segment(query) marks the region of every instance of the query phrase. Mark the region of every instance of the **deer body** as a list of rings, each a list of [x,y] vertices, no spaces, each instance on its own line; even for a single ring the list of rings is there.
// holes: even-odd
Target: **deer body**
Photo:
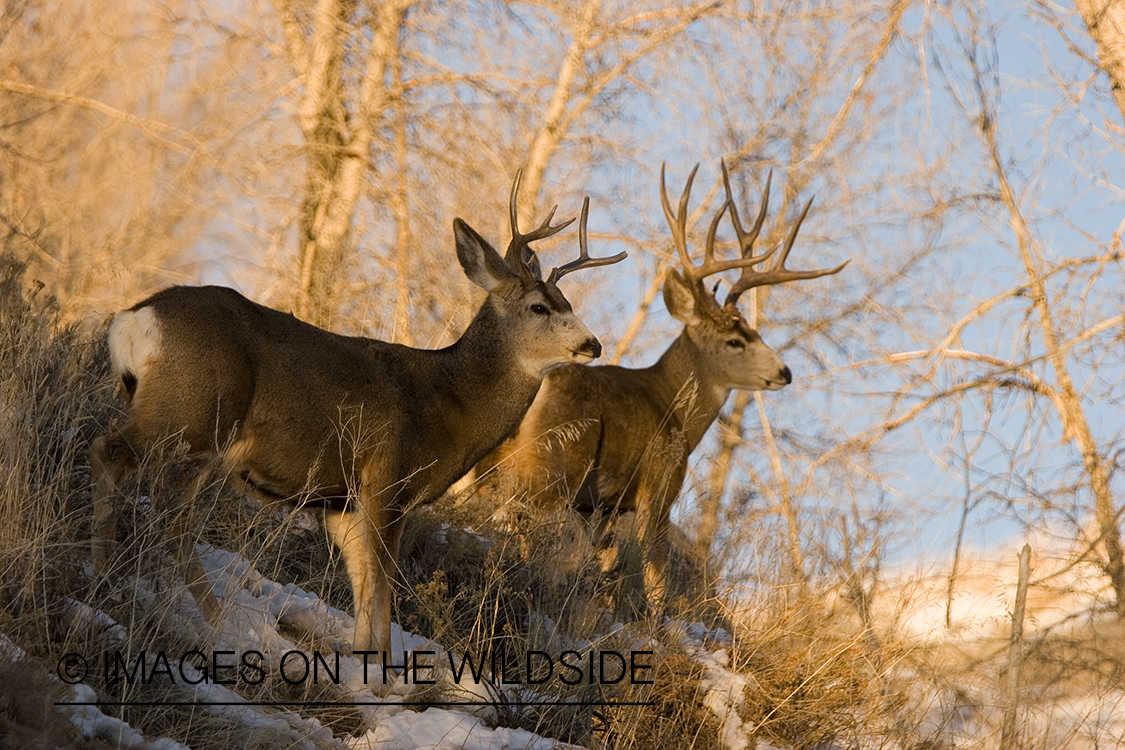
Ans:
[[[601,530],[614,518],[630,518],[625,528],[616,529],[622,538],[620,615],[643,613],[646,599],[642,560],[647,561],[652,585],[661,585],[672,504],[679,495],[690,457],[733,390],[776,390],[791,382],[791,373],[781,360],[741,318],[731,318],[725,327],[705,316],[696,316],[688,282],[672,271],[664,283],[668,308],[686,327],[653,366],[636,369],[615,366],[563,367],[549,374],[517,432],[480,465],[482,469],[497,466],[515,475],[533,503],[551,507],[572,507],[585,518],[588,526]]]
[[[496,466],[513,475],[534,503],[554,507],[571,507],[585,516],[589,525],[600,532],[614,517],[633,516],[617,534],[624,537],[618,567],[623,571],[617,612],[623,616],[642,614],[646,607],[644,566],[659,587],[664,565],[672,504],[680,492],[690,455],[718,415],[731,390],[777,390],[792,382],[791,371],[737,311],[737,296],[750,287],[838,272],[843,266],[825,271],[791,271],[783,266],[801,220],[797,221],[775,266],[765,273],[751,269],[774,252],[754,256],[750,250],[764,220],[766,201],[751,232],[744,232],[736,214],[724,163],[727,200],[711,222],[702,266],[692,264],[686,249],[686,205],[695,171],[688,180],[676,215],[672,213],[661,176],[661,197],[683,268],[666,271],[663,299],[670,314],[685,325],[683,331],[652,367],[638,369],[610,366],[586,368],[564,367],[550,374],[517,432],[477,468],[480,474]],[[743,256],[735,261],[714,260],[714,242],[718,221],[730,209]],[[732,269],[743,271],[721,307],[701,282],[706,275]]]
[[[565,366],[549,374],[517,432],[495,454],[496,463],[505,462],[527,480],[533,496],[555,503],[563,495],[582,514],[643,511],[646,502],[661,510],[669,506],[679,492],[688,457],[702,439],[734,387],[776,389],[788,382],[786,369],[775,353],[758,340],[746,362],[756,371],[768,371],[772,377],[744,377],[745,385],[730,383],[686,328],[652,367],[634,369],[610,365],[585,368]]]
[[[233,290],[220,287],[173,287],[157,294],[114,319],[110,351],[120,378],[135,382],[130,398],[133,415],[127,437],[136,445],[175,435],[196,455],[222,453],[225,463],[262,495],[286,500],[312,487],[327,505],[343,507],[350,490],[359,486],[361,473],[387,479],[376,495],[425,502],[435,499],[459,473],[486,453],[518,424],[539,387],[539,374],[512,365],[513,358],[496,335],[493,310],[486,304],[460,341],[443,350],[419,350],[376,340],[336,335],[249,300]],[[129,357],[143,341],[152,353],[148,362]]]
[[[490,294],[459,341],[442,350],[420,350],[376,340],[338,335],[308,324],[221,287],[172,287],[115,316],[108,335],[114,372],[126,390],[130,417],[122,427],[96,440],[91,448],[95,490],[93,564],[106,573],[114,527],[113,508],[108,498],[146,452],[179,442],[205,467],[225,466],[259,496],[277,501],[306,496],[324,505],[326,529],[346,562],[356,604],[355,650],[378,651],[389,647],[391,590],[405,511],[433,500],[517,426],[548,371],[565,363],[586,363],[600,355],[600,344],[579,321],[554,283],[557,277],[576,268],[622,259],[588,259],[583,228],[581,257],[541,282],[520,259],[527,243],[562,230],[546,222],[530,235],[519,235],[514,218],[517,182],[512,188],[513,240],[505,260],[460,219],[454,223],[459,259],[468,277]],[[179,559],[191,592],[208,620],[214,620],[219,610],[189,535],[178,527]]]

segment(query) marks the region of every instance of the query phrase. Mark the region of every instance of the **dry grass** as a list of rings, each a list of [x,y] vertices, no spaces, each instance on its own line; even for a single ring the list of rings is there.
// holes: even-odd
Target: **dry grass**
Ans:
[[[67,631],[63,625],[67,615],[66,597],[82,590],[81,567],[89,534],[87,506],[89,475],[85,452],[92,436],[105,426],[108,418],[108,363],[103,345],[71,326],[59,327],[55,301],[39,295],[34,287],[25,290],[22,265],[0,256],[0,469],[3,479],[0,496],[0,573],[0,606],[10,617],[5,628],[17,641],[33,643],[42,650],[57,644]]]
[[[512,508],[507,521],[495,520],[496,496],[464,501],[450,499],[413,513],[403,543],[396,618],[407,629],[440,642],[452,653],[497,654],[509,677],[526,678],[526,652],[647,650],[651,684],[564,684],[557,680],[534,688],[541,697],[600,705],[507,707],[492,721],[596,748],[719,748],[730,725],[778,748],[868,747],[909,748],[996,747],[1006,651],[1002,642],[972,650],[910,644],[887,625],[883,631],[865,630],[849,603],[810,590],[799,596],[786,589],[769,589],[735,615],[699,581],[699,566],[686,553],[676,560],[661,612],[624,627],[612,627],[614,576],[601,573],[605,549],[575,548],[570,519],[529,508]],[[176,496],[184,482],[183,468],[174,461],[154,462],[120,492],[115,585],[95,586],[89,573],[89,441],[119,417],[111,389],[102,331],[86,332],[61,324],[56,306],[23,277],[22,265],[5,259],[0,266],[0,509],[0,633],[29,654],[22,660],[0,659],[0,746],[99,748],[105,744],[77,736],[52,705],[66,690],[49,676],[62,653],[209,651],[212,643],[184,617],[183,596],[163,540],[162,498]],[[348,579],[314,517],[259,508],[217,482],[194,503],[192,524],[205,540],[243,555],[273,581],[292,582],[345,611],[352,609]],[[1059,730],[1036,723],[1035,708],[1074,694],[1097,697],[1123,690],[1125,650],[1120,629],[1092,623],[1044,635],[1028,647],[1021,747],[1059,747]],[[239,721],[186,708],[105,708],[150,738],[169,736],[194,748],[277,747],[296,742],[300,730],[249,728]],[[102,701],[184,699],[176,685],[108,683],[95,673],[88,683]],[[335,700],[330,689],[290,685],[272,675],[261,684],[234,687],[245,698],[258,701]],[[685,641],[673,622],[722,624],[734,634],[721,656]],[[351,707],[302,708],[340,738],[363,731],[363,720]],[[724,714],[713,665],[719,660],[740,680]],[[308,648],[308,635],[285,634]],[[1082,739],[1082,727],[1060,736]],[[639,704],[607,707],[603,701]]]

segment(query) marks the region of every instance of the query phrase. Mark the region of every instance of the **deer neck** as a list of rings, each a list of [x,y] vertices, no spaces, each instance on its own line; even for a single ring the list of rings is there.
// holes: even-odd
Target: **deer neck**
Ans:
[[[537,393],[542,381],[542,374],[529,372],[520,365],[513,345],[503,334],[498,315],[490,302],[486,302],[457,342],[441,351],[441,379],[457,407],[475,418],[468,430],[473,453],[489,451],[518,425]]]
[[[697,346],[693,343],[685,329],[650,370],[654,390],[663,404],[679,416],[689,449],[694,449],[716,418],[732,389],[714,381]]]

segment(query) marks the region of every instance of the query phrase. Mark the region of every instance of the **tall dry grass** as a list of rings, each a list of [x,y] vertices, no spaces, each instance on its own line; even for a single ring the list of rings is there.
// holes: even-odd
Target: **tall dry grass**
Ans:
[[[183,618],[183,592],[163,543],[160,511],[183,484],[182,466],[153,462],[120,492],[117,569],[111,585],[96,583],[89,571],[89,441],[119,418],[101,330],[91,332],[63,324],[56,304],[25,277],[22,264],[4,259],[0,296],[0,471],[3,475],[0,562],[1,632],[29,654],[29,662],[4,668],[29,677],[0,684],[6,738],[22,737],[62,725],[50,704],[60,685],[43,677],[63,653],[208,651],[207,630],[188,627]],[[477,504],[448,501],[416,513],[403,546],[396,619],[409,629],[438,641],[455,653],[500,654],[520,678],[522,655],[529,651],[651,649],[651,685],[565,685],[556,680],[537,691],[566,703],[613,701],[645,705],[512,708],[499,711],[493,721],[595,748],[721,748],[722,720],[706,705],[705,668],[665,616],[687,623],[715,612],[715,602],[681,595],[644,621],[613,627],[613,585],[594,557],[561,567],[567,536],[558,532],[565,519],[526,515],[519,529],[490,521],[496,499]],[[847,732],[858,703],[866,705],[877,680],[855,647],[842,656],[831,646],[845,636],[818,637],[819,617],[784,613],[767,627],[740,625],[729,648],[732,668],[755,672],[754,690],[747,689],[739,721],[757,723],[760,737],[808,748]],[[207,541],[241,552],[271,579],[296,583],[344,610],[352,608],[347,579],[317,526],[250,506],[227,488],[215,486],[196,501],[194,526]],[[169,736],[194,748],[271,747],[296,740],[292,733],[252,730],[240,722],[181,707],[106,708],[149,737]],[[102,701],[183,699],[170,686],[107,684],[94,674],[89,683]],[[301,709],[343,738],[364,728],[354,709]],[[311,693],[275,679],[257,687],[235,686],[245,697],[257,700],[309,699]],[[691,580],[674,583],[677,591],[692,591]],[[73,732],[54,737],[56,744],[74,740]]]
[[[871,600],[866,620],[848,600],[813,582],[805,592],[763,582],[753,600],[736,603],[699,580],[699,567],[686,560],[673,572],[663,607],[639,623],[612,623],[614,583],[592,546],[575,561],[564,518],[520,508],[498,522],[495,508],[516,502],[510,497],[482,496],[470,502],[452,498],[413,513],[401,555],[395,621],[456,653],[499,654],[520,679],[524,654],[531,650],[650,650],[651,685],[548,684],[535,691],[571,706],[502,707],[490,721],[597,748],[723,748],[733,726],[760,745],[781,748],[879,747],[894,748],[997,747],[1006,646],[1000,641],[975,646],[913,643],[895,625],[911,602]],[[104,327],[90,332],[64,322],[57,305],[15,260],[3,258],[0,272],[0,637],[28,654],[22,659],[0,658],[0,747],[89,747],[52,703],[67,698],[66,688],[48,676],[64,653],[209,651],[211,634],[190,619],[190,601],[173,572],[161,511],[183,486],[183,465],[155,460],[120,492],[116,574],[110,584],[96,583],[89,570],[89,441],[119,418],[104,345]],[[1114,736],[1099,712],[1125,688],[1121,632],[1102,619],[1037,635],[1028,643],[1018,747],[1100,746]],[[295,583],[346,612],[352,608],[348,579],[313,517],[258,508],[218,483],[195,500],[193,526],[204,540],[242,554],[270,579]],[[266,730],[237,719],[185,707],[106,708],[149,738],[171,737],[195,749],[286,746],[309,739],[294,724]],[[88,682],[101,701],[185,699],[174,686],[108,684],[95,673]],[[236,685],[237,692],[251,700],[335,700],[334,692],[289,685],[272,675],[261,686]],[[296,710],[344,739],[367,729],[355,708],[327,705]],[[706,645],[684,638],[684,625],[725,621],[731,639]],[[1053,710],[1078,696],[1090,706],[1087,721],[1061,731]],[[285,633],[305,648],[324,648],[306,633]],[[777,559],[777,580],[784,580],[785,560]],[[440,692],[418,692],[416,699],[444,697]]]
[[[89,474],[86,452],[91,437],[104,428],[110,413],[108,357],[100,340],[72,325],[62,325],[56,300],[40,293],[40,285],[24,276],[24,265],[9,258],[0,256],[0,474],[3,478],[0,488],[0,598],[7,632],[46,649],[66,635],[67,597],[81,589],[80,574],[89,535],[88,502]]]

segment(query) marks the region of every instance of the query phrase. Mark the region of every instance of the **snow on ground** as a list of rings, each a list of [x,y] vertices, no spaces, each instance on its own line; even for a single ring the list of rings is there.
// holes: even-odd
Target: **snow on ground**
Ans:
[[[551,739],[541,737],[525,730],[500,727],[489,729],[476,718],[451,710],[429,708],[423,712],[403,711],[382,721],[379,725],[350,745],[357,750],[389,750],[393,748],[414,748],[421,750],[463,749],[468,750],[500,750],[506,748],[525,748],[529,750],[551,750],[568,746]]]
[[[882,593],[883,602],[897,602],[896,631],[919,643],[955,645],[959,648],[1007,642],[1017,576],[1017,555],[1025,540],[988,554],[966,554],[962,558],[950,598],[948,569],[926,576],[902,576]],[[224,595],[228,616],[216,648],[258,650],[272,658],[298,647],[280,632],[299,632],[338,648],[349,644],[354,620],[346,613],[331,608],[314,595],[288,584],[283,586],[262,577],[243,557],[201,546],[202,555],[218,593]],[[403,707],[415,688],[400,677],[388,687],[363,685],[361,661],[348,656],[341,658],[340,700],[371,703],[363,709],[368,732],[346,742],[354,750],[401,748],[496,750],[503,748],[553,749],[561,744],[520,729],[486,726],[493,712],[431,707],[420,713]],[[1091,562],[1075,563],[1074,542],[1039,534],[1026,540],[1032,546],[1032,585],[1029,589],[1025,630],[1028,637],[1049,629],[1055,632],[1099,620],[1094,613],[1110,597],[1104,574]],[[719,744],[727,750],[768,747],[739,716],[749,676],[732,672],[728,650],[734,643],[725,630],[667,620],[664,629],[702,669],[703,704],[720,722]],[[1022,720],[1028,735],[1043,738],[1045,746],[1070,749],[1125,746],[1125,689],[1094,695],[1043,696],[1026,704]],[[927,722],[961,745],[987,747],[995,740],[1002,699],[979,691],[971,699],[955,690],[938,690],[919,680],[918,704]],[[392,625],[392,647],[397,651],[430,650],[444,663],[443,648]],[[460,683],[468,693],[452,694],[445,684],[445,699],[490,701],[503,694],[495,685]],[[529,698],[527,688],[516,688],[521,694],[508,692],[508,698]],[[999,690],[999,683],[990,680],[988,691]]]
[[[77,730],[82,739],[107,742],[116,747],[131,750],[191,750],[185,746],[168,738],[162,738],[149,742],[126,722],[104,714],[94,705],[61,706],[61,712]],[[70,696],[64,690],[58,700],[77,704],[92,704],[97,698],[95,691],[85,684],[68,685]],[[26,660],[27,654],[5,635],[0,632],[0,657],[14,663]],[[58,683],[59,677],[48,673],[47,678]]]
[[[701,623],[695,623],[685,628],[682,623],[668,620],[665,626],[669,633],[678,637],[681,645],[687,655],[703,667],[702,687],[705,692],[703,703],[719,721],[722,727],[719,739],[726,750],[745,750],[756,747],[752,737],[754,727],[744,723],[737,711],[742,705],[747,677],[730,671],[727,648],[733,644],[730,635],[720,628],[709,630]]]
[[[331,607],[314,595],[290,584],[281,586],[258,573],[248,561],[236,554],[200,545],[200,556],[224,608],[225,621],[215,649],[262,652],[270,665],[277,668],[279,656],[299,648],[280,633],[281,628],[295,630],[340,647],[351,641],[353,617]],[[521,729],[486,726],[491,710],[428,708],[422,712],[408,710],[401,704],[410,699],[413,688],[400,676],[380,698],[363,681],[363,665],[359,659],[347,656],[341,657],[339,700],[370,703],[363,715],[370,729],[363,735],[347,741],[356,750],[399,748],[489,750],[546,750],[568,746]],[[744,750],[755,746],[737,713],[746,678],[730,671],[727,650],[732,644],[731,636],[721,629],[709,630],[700,623],[686,625],[669,620],[665,625],[692,658],[704,665],[705,704],[723,724],[722,744],[729,750]],[[502,693],[495,685],[464,680],[454,687],[446,675],[445,700],[490,702]],[[394,651],[434,651],[438,663],[447,663],[443,647],[405,631],[392,622],[392,647]],[[520,686],[508,698],[528,700],[537,695]]]
[[[459,707],[455,710],[432,707],[420,713],[402,706],[414,696],[417,687],[408,683],[409,674],[390,675],[389,685],[383,686],[381,665],[369,665],[366,682],[363,662],[357,657],[340,655],[339,685],[335,686],[339,701],[358,703],[369,730],[364,735],[346,740],[349,746],[358,750],[382,748],[403,748],[491,750],[547,750],[565,745],[520,729],[487,726],[485,720],[495,715],[491,708]],[[297,631],[328,643],[337,650],[350,644],[354,623],[352,616],[326,605],[320,598],[291,584],[281,585],[260,575],[247,560],[233,553],[199,544],[200,557],[224,609],[225,620],[215,648],[243,653],[256,650],[266,656],[264,667],[280,670],[282,656],[299,651],[297,644],[281,635],[281,628]],[[442,684],[444,700],[490,702],[500,693],[494,686],[465,679],[455,686],[448,679]],[[437,664],[449,663],[443,647],[392,625],[391,648],[394,653],[432,651]],[[309,729],[328,732],[310,719]]]
[[[378,665],[369,665],[366,681],[362,660],[349,655],[354,619],[293,584],[281,585],[261,575],[245,558],[233,553],[199,544],[201,559],[224,609],[222,626],[205,637],[217,651],[261,653],[263,669],[272,671],[330,656],[338,681],[328,681],[326,699],[355,705],[367,730],[359,736],[339,738],[313,718],[279,708],[250,705],[238,692],[206,680],[188,663],[184,677],[199,685],[177,685],[184,699],[210,705],[205,708],[217,716],[285,739],[287,746],[311,749],[332,747],[371,750],[402,748],[490,750],[545,750],[567,746],[521,729],[488,726],[497,715],[489,706],[430,707],[418,712],[403,705],[421,700],[473,701],[486,704],[499,698],[531,700],[536,696],[525,687],[505,689],[467,679],[454,686],[446,668],[439,676],[439,684],[420,697],[407,672],[391,674],[389,684],[383,686]],[[919,643],[965,646],[1006,640],[1016,580],[1016,550],[1006,549],[989,558],[980,555],[962,560],[950,608],[951,626],[946,627],[948,573],[900,579],[882,594],[884,601],[898,601],[897,628]],[[720,722],[718,742],[727,750],[767,748],[739,716],[749,676],[731,671],[729,655],[732,639],[724,630],[667,620],[664,629],[701,668],[703,704]],[[1125,745],[1125,691],[1120,689],[1097,695],[1073,694],[1060,699],[1047,696],[1025,707],[1024,725],[1030,735],[1044,738],[1045,747],[1089,748]],[[1074,620],[1072,613],[1093,610],[1106,595],[1091,584],[1105,579],[1088,564],[1066,566],[1075,557],[1041,539],[1033,539],[1033,581],[1028,604],[1028,631]],[[929,687],[920,680],[914,704],[921,713],[920,733],[929,725],[964,747],[990,747],[994,742],[999,714],[996,683],[976,688],[975,695]],[[101,713],[95,705],[62,707],[83,738],[110,741],[120,747],[189,750],[170,739],[147,741],[126,723]],[[437,664],[461,663],[435,644],[392,625],[392,649],[396,652],[432,651]],[[124,640],[125,629],[101,612],[71,601],[72,619],[95,626],[112,639]],[[184,625],[208,632],[192,600],[185,592],[178,616]],[[79,703],[96,701],[92,688],[75,684],[67,701]],[[25,657],[19,647],[0,634],[0,653],[15,662]],[[142,582],[136,592],[141,600],[155,599]],[[317,651],[303,650],[292,636],[296,633]]]

